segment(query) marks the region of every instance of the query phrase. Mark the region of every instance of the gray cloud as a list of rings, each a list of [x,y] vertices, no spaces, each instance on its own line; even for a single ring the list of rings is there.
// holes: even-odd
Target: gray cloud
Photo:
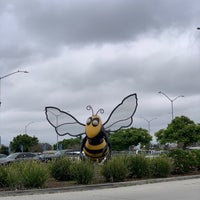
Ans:
[[[1,95],[2,103],[0,115],[0,133],[3,143],[8,144],[18,133],[23,133],[26,125],[33,121],[28,128],[29,133],[38,137],[41,142],[55,143],[56,137],[54,130],[45,120],[44,107],[48,105],[56,106],[71,113],[84,123],[89,114],[85,107],[90,103],[96,110],[102,107],[106,110],[103,116],[104,121],[115,106],[128,94],[137,92],[139,103],[134,122],[135,127],[146,127],[146,122],[141,117],[150,118],[158,117],[152,123],[152,134],[157,130],[166,126],[170,121],[170,102],[157,92],[161,90],[173,98],[181,94],[186,96],[182,99],[178,99],[175,103],[175,114],[180,115],[184,114],[199,123],[198,106],[200,98],[199,91],[199,76],[200,68],[199,46],[200,32],[195,29],[199,25],[199,1],[195,0],[191,2],[186,0],[165,1],[121,0],[116,1],[110,0],[103,3],[99,0],[73,1],[61,1],[48,0],[41,1],[37,0],[31,1],[15,0],[17,1],[0,1],[0,36],[1,40],[0,53],[0,77],[20,69],[29,71],[29,74],[17,74],[1,81]]]
[[[133,1],[129,0],[109,1],[104,4],[100,1],[93,1],[89,0],[84,2],[84,4],[77,1],[62,1],[62,3],[53,1],[34,1],[30,2],[24,1],[16,1],[12,5],[13,7],[10,12],[16,18],[19,25],[28,39],[34,38],[37,42],[41,42],[47,45],[50,43],[53,45],[76,45],[96,43],[118,42],[134,40],[139,34],[144,34],[150,31],[162,31],[165,29],[172,27],[184,29],[188,27],[189,24],[197,23],[199,8],[198,9],[199,2],[197,1],[190,2],[177,0],[172,2],[166,1]]]

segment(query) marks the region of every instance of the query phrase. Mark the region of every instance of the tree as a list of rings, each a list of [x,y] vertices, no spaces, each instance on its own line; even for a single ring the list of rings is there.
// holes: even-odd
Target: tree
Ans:
[[[110,134],[109,139],[109,140],[111,144],[112,150],[128,150],[129,146],[133,145],[136,146],[140,143],[143,145],[149,144],[149,143],[152,139],[152,137],[148,132],[147,130],[140,128],[129,128],[127,129],[122,129],[112,134]]]
[[[80,149],[80,141],[81,143],[80,138],[71,138],[69,139],[64,139],[64,140],[59,142],[59,144],[62,144],[62,148],[65,149]],[[57,144],[55,144],[53,146],[55,150],[57,148]]]
[[[32,152],[42,152],[46,150],[49,151],[47,150],[52,150],[52,145],[51,145],[47,143],[38,143],[38,144],[31,147],[30,148],[29,150]]]
[[[199,141],[200,141],[200,126],[199,124],[195,124],[194,121],[190,120],[188,117],[184,116],[179,116],[181,117],[177,117],[169,124],[168,125],[166,129],[162,129],[155,133],[155,137],[156,136],[158,141],[162,144],[169,143],[177,143],[178,145],[182,145],[182,147],[183,149],[190,145]]]
[[[9,153],[9,148],[6,146],[2,145],[0,149],[0,153],[8,155]]]
[[[23,151],[26,152],[30,151],[31,147],[32,147],[38,144],[38,140],[35,136],[33,137],[26,135],[28,134],[21,135],[21,134],[13,138],[13,141],[10,142],[10,145],[12,152],[19,152]]]

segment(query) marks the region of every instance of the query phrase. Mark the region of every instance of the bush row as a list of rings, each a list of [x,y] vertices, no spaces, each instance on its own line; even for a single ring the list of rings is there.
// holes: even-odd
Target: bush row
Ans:
[[[200,170],[200,150],[194,150],[190,151],[179,149],[174,149],[176,150],[172,150],[168,153],[168,157],[172,159],[173,163],[173,169],[172,174],[185,174],[196,171],[196,170]]]
[[[102,166],[102,173],[106,180],[107,181],[122,181],[128,178],[163,178],[167,177],[171,175],[175,175],[188,174],[196,172],[200,170],[200,150],[195,150],[189,151],[180,149],[176,149],[171,151],[166,155],[162,155],[164,156],[150,158],[139,155],[133,156],[129,156],[117,157],[110,160]]]
[[[39,163],[35,161],[32,161],[28,162],[17,162],[7,166],[1,166],[0,169],[0,187],[8,187],[11,189],[15,189],[34,188],[40,188],[44,186],[44,184],[48,178],[49,177],[49,173],[47,168],[46,167],[45,168],[43,163]]]
[[[94,172],[94,167],[92,163],[88,161],[77,161],[75,162],[65,158],[65,157],[62,158],[54,160],[51,162],[49,167],[51,176],[57,180],[62,181],[68,181],[73,180],[77,182],[79,184],[87,184],[91,182],[93,178]]]
[[[123,181],[128,178],[146,178],[159,177],[159,178],[163,177],[167,177],[170,175],[172,168],[172,163],[170,159],[166,157],[147,158],[143,156],[139,155],[140,156],[131,156],[117,157],[110,160],[104,165],[102,167],[102,173],[106,180],[107,181],[115,181],[113,182],[119,181]]]
[[[72,161],[64,157],[59,159],[54,160],[49,163],[39,163],[35,161],[25,162],[20,162],[14,163],[8,166],[0,166],[0,187],[8,187],[11,189],[38,188],[44,187],[47,180],[52,177],[59,181],[74,181],[79,184],[86,184],[90,183],[95,182],[95,177],[99,176],[103,177],[104,181],[110,182],[123,181],[127,179],[140,178],[155,178],[167,177],[172,174],[185,174],[199,170],[200,170],[200,151],[184,151],[178,149],[178,150],[169,151],[168,155],[157,157],[150,158],[139,155],[133,156],[123,156],[113,157],[102,165],[97,165],[91,162],[87,161]]]

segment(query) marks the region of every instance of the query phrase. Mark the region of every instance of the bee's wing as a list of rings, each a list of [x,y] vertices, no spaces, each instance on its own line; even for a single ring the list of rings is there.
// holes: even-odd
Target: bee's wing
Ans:
[[[138,103],[137,102],[137,94],[131,94],[123,99],[121,103],[114,108],[107,120],[103,125],[105,129],[111,132],[124,128],[128,127],[132,124],[133,120],[133,116],[136,111]]]
[[[85,125],[80,122],[74,117],[70,114],[59,109],[55,107],[52,107],[48,106],[50,107],[45,107],[45,112],[47,121],[54,127],[58,135],[62,136],[67,134],[75,137],[84,134],[85,130]]]

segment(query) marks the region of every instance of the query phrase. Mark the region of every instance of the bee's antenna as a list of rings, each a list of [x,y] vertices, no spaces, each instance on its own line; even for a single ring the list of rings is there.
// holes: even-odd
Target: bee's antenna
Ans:
[[[91,105],[89,105],[85,108],[88,110],[92,110],[92,115],[94,115],[94,113],[93,109]]]
[[[99,111],[102,115],[104,113],[104,109],[100,108],[97,112],[96,115],[97,115]]]

